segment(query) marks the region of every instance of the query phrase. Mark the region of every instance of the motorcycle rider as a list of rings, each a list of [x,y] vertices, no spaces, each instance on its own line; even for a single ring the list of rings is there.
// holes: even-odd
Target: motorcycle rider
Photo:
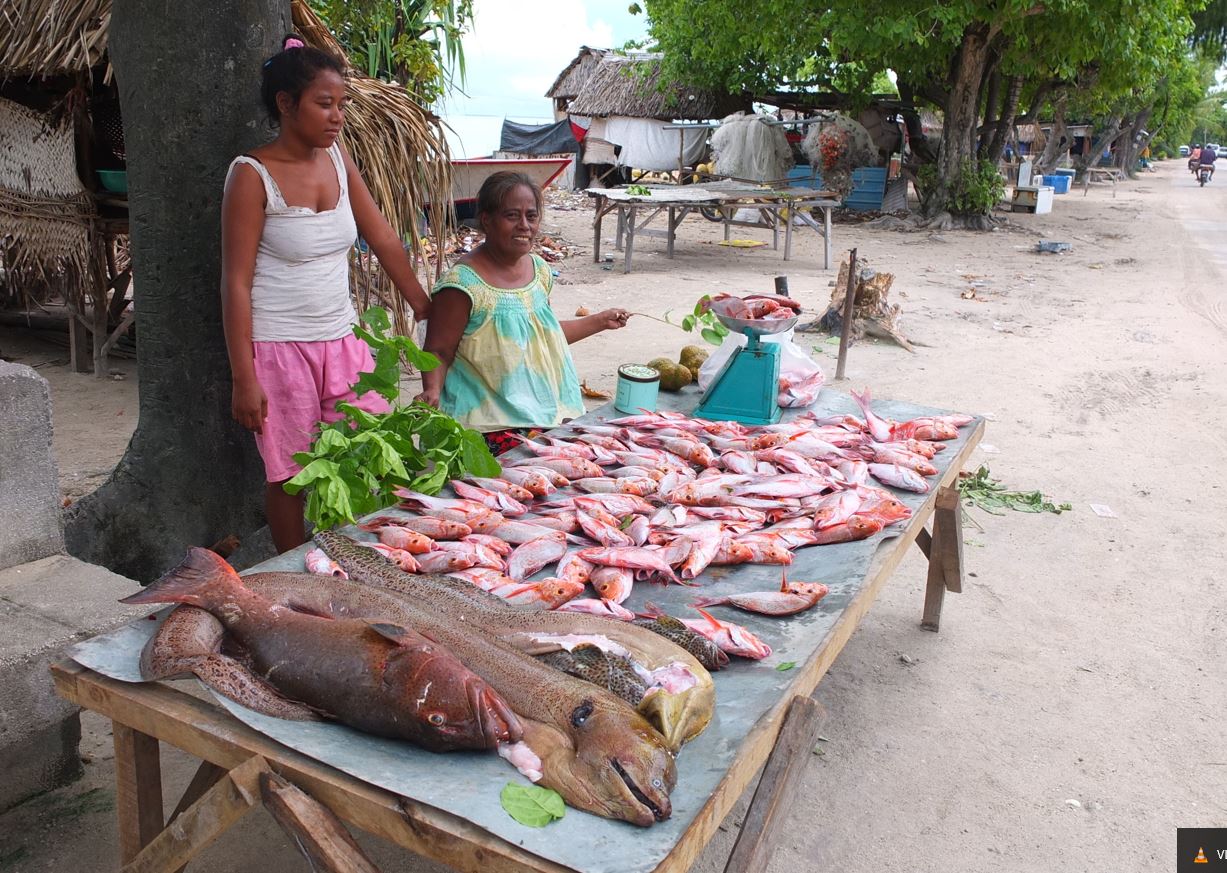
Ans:
[[[1216,149],[1205,147],[1200,150],[1199,157],[1199,173],[1202,168],[1209,168],[1210,179],[1212,180],[1216,156]]]
[[[1195,143],[1191,149],[1187,165],[1190,172],[1196,174],[1199,163],[1199,159],[1201,148],[1200,144]]]

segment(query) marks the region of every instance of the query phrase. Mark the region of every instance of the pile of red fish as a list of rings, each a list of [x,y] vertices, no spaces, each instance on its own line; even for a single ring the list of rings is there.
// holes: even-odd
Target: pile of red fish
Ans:
[[[658,582],[694,585],[707,567],[751,563],[789,566],[796,548],[866,539],[910,517],[911,510],[873,480],[903,490],[926,493],[937,470],[930,461],[971,417],[955,415],[892,422],[872,413],[867,392],[855,396],[865,416],[804,414],[772,426],[748,427],[732,422],[713,422],[668,412],[635,415],[598,424],[572,424],[568,435],[522,440],[531,457],[506,462],[500,478],[453,481],[454,499],[402,491],[402,507],[416,514],[379,516],[361,526],[378,534],[379,543],[366,543],[408,572],[450,574],[518,605],[588,612],[628,621],[636,617],[622,606],[636,583]],[[696,606],[727,605],[773,615],[788,615],[813,606],[827,591],[822,584],[789,582],[785,577],[780,590],[696,600]],[[703,618],[685,622],[729,653],[761,659],[771,650],[748,631],[703,612]],[[324,573],[341,572],[321,552],[308,555],[308,569]],[[529,578],[551,565],[553,574],[536,582]],[[580,598],[589,584],[598,597]]]

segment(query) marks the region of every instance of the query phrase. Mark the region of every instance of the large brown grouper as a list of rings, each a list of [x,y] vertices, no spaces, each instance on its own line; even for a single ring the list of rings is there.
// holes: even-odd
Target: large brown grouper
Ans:
[[[182,564],[145,589],[122,600],[126,603],[183,603],[205,610],[223,625],[249,657],[255,678],[244,674],[238,661],[226,661],[215,651],[220,638],[191,614],[172,618],[142,654],[142,668],[149,679],[187,671],[219,680],[218,691],[273,715],[304,717],[314,710],[372,734],[408,740],[433,751],[492,748],[521,740],[522,726],[506,702],[444,646],[409,628],[386,620],[369,621],[304,614],[273,603],[251,590],[230,566],[213,552],[193,547]]]
[[[557,791],[573,807],[644,826],[671,816],[669,795],[677,780],[673,752],[657,731],[635,709],[614,694],[541,663],[499,639],[485,628],[486,613],[469,608],[438,609],[436,604],[416,600],[376,587],[308,573],[260,573],[243,577],[244,584],[269,601],[304,612],[381,621],[411,627],[450,650],[485,681],[512,707],[524,728],[523,742],[500,745],[499,752],[531,779]]]
[[[618,656],[626,656],[642,667],[650,684],[655,684],[637,708],[657,729],[675,752],[707,726],[714,710],[715,694],[711,675],[693,655],[667,639],[645,628],[588,614],[518,610],[464,582],[448,577],[404,573],[369,549],[340,534],[325,530],[314,535],[317,543],[347,572],[351,579],[388,590],[412,603],[443,614],[464,615],[467,621],[528,655],[542,655],[589,642]]]

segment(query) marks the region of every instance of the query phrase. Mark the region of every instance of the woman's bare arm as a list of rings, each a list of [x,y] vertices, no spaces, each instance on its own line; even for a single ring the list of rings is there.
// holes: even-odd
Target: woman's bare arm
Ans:
[[[247,428],[259,434],[267,414],[267,401],[255,375],[254,362],[251,295],[256,256],[264,224],[265,193],[262,181],[254,168],[240,164],[235,169],[225,190],[222,206],[222,287],[223,323],[233,381],[232,412],[236,420]]]
[[[430,318],[428,322],[424,349],[437,357],[441,363],[434,370],[423,372],[423,391],[415,398],[437,408],[446,375],[454,360],[457,348],[469,319],[472,304],[470,298],[463,292],[454,288],[444,288],[436,293],[432,301]]]
[[[418,278],[401,240],[379,209],[368,189],[356,165],[346,151],[342,148],[347,174],[351,206],[359,232],[376,255],[379,261],[418,320],[426,320],[429,316],[431,303]]]

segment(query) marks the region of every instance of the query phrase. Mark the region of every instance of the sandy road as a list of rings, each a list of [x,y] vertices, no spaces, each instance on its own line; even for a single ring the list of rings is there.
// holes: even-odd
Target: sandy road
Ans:
[[[893,297],[904,307],[906,331],[927,344],[914,357],[888,345],[860,344],[851,351],[850,386],[872,385],[875,395],[994,415],[984,442],[1000,451],[976,456],[1011,487],[1036,488],[1074,505],[1073,513],[992,517],[973,510],[966,530],[968,577],[964,595],[947,597],[940,635],[918,629],[925,569],[918,552],[901,566],[815,695],[829,714],[818,753],[810,758],[770,872],[1171,870],[1177,825],[1227,825],[1227,746],[1221,708],[1227,697],[1227,618],[1223,571],[1227,563],[1227,470],[1223,463],[1227,415],[1227,219],[1227,176],[1200,190],[1175,160],[1136,181],[1058,197],[1052,216],[1013,215],[1007,228],[990,234],[891,233],[838,224],[836,251],[857,245],[876,267],[897,273]],[[769,249],[731,251],[717,247],[718,227],[687,219],[674,262],[664,259],[662,241],[646,240],[628,277],[578,257],[560,264],[559,311],[616,304],[657,315],[689,305],[706,290],[769,290],[772,275],[788,272],[795,295],[811,308],[825,300],[833,273],[816,269],[818,242],[803,234],[789,266]],[[115,856],[107,725],[89,719],[85,750],[94,757],[84,781],[0,817],[0,871],[109,869]],[[208,850],[200,867],[218,872],[304,869],[267,815],[250,818]],[[687,339],[665,325],[644,321],[621,335],[594,338],[575,350],[579,371],[591,384],[607,384],[617,363],[678,349]],[[590,211],[551,213],[546,221],[574,241],[590,241]],[[695,870],[720,870],[740,819],[735,813]],[[364,839],[386,871],[440,869]],[[166,770],[168,800],[191,772],[187,761],[171,751]],[[1071,241],[1074,251],[1058,257],[1033,254],[1038,237]],[[830,373],[835,359],[821,338],[803,337]],[[1117,517],[1095,516],[1088,504],[1107,504]],[[72,403],[46,368],[58,403]],[[57,434],[62,467],[75,459]]]

